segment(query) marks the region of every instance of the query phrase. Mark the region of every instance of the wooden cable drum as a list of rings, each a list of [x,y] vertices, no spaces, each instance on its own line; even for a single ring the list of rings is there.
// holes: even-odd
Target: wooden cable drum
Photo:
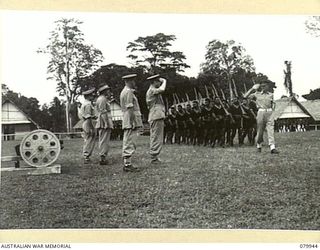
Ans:
[[[60,145],[59,139],[51,132],[43,129],[38,129],[40,130],[35,130],[26,135],[23,139],[20,145],[20,153],[23,160],[29,165],[35,167],[44,167],[48,166],[52,164],[56,161],[59,156],[61,150]]]

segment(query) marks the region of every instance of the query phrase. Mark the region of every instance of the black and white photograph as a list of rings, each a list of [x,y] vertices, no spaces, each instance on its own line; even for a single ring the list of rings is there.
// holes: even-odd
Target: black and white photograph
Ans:
[[[320,15],[264,15],[136,13],[1,10],[1,83],[2,87],[0,229],[191,229],[320,230],[320,45]]]

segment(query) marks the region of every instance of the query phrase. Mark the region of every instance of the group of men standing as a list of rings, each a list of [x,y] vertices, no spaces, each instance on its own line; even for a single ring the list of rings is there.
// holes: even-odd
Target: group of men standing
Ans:
[[[114,126],[113,125],[109,100],[110,96],[110,88],[107,84],[98,89],[98,97],[95,103],[94,107],[92,103],[95,97],[95,89],[93,88],[83,92],[84,102],[81,107],[79,114],[79,118],[83,120],[83,125],[82,123],[84,142],[83,150],[84,162],[85,164],[90,163],[90,157],[92,153],[95,146],[96,130],[98,131],[99,141],[99,145],[100,165],[108,165],[107,157],[109,149],[111,132]],[[93,121],[96,119],[96,123],[95,126]]]
[[[232,146],[237,133],[239,145],[243,145],[246,135],[250,144],[254,144],[257,134],[257,152],[261,152],[264,132],[267,128],[268,136],[268,142],[272,154],[280,153],[275,149],[274,134],[274,122],[272,114],[274,109],[273,94],[274,83],[268,80],[253,86],[248,92],[244,94],[242,100],[234,99],[229,103],[217,96],[213,100],[205,97],[203,105],[196,100],[192,101],[192,105],[188,102],[185,108],[180,104],[172,106],[166,116],[164,101],[161,95],[166,89],[166,80],[158,75],[154,75],[147,78],[150,86],[146,94],[146,102],[149,110],[148,121],[150,125],[150,164],[158,164],[162,162],[158,158],[164,142],[170,144],[175,143],[179,144],[184,143],[194,145],[209,145],[213,147],[217,144],[221,146]],[[99,137],[99,143],[100,165],[108,164],[107,157],[109,149],[111,130],[113,129],[113,125],[109,101],[110,88],[107,84],[99,88],[95,108],[92,104],[94,97],[95,90],[91,89],[83,92],[85,100],[80,111],[80,117],[83,121],[84,141],[83,151],[84,163],[89,163],[95,142],[95,129],[97,129]],[[136,74],[131,74],[122,77],[125,85],[120,95],[120,104],[123,115],[122,123],[123,137],[122,155],[123,159],[123,170],[132,172],[139,171],[137,167],[132,165],[131,159],[136,149],[136,144],[139,128],[143,127],[142,118],[138,100],[135,94]],[[98,118],[95,127],[93,123],[94,118]]]
[[[92,102],[94,98],[95,90],[91,89],[83,92],[85,100],[79,113],[81,119],[83,119],[84,144],[83,149],[84,163],[89,163],[94,148],[95,134],[95,129],[98,129],[99,139],[99,143],[100,165],[108,165],[107,157],[109,149],[111,131],[113,127],[110,105],[108,101],[108,96],[110,96],[110,88],[107,84],[98,89],[99,96],[93,108]],[[135,94],[136,74],[131,74],[121,77],[124,81],[125,85],[120,95],[120,104],[123,115],[122,123],[123,137],[122,155],[124,165],[123,170],[127,172],[134,172],[139,170],[137,167],[132,165],[131,159],[136,149],[136,142],[139,129],[143,126],[141,113],[138,100]],[[157,164],[161,163],[158,157],[162,149],[164,128],[165,108],[161,93],[166,89],[166,80],[158,75],[154,75],[146,79],[150,83],[150,87],[147,92],[146,97],[146,101],[149,111],[149,115],[148,120],[150,124],[150,152],[151,164]],[[97,117],[97,122],[95,127],[93,121]]]

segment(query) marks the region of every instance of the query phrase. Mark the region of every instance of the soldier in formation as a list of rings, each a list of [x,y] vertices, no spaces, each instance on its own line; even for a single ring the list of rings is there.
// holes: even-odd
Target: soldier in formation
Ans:
[[[110,104],[108,100],[108,97],[110,97],[110,88],[107,84],[98,89],[99,96],[96,101],[95,107],[96,111],[97,121],[95,128],[97,129],[99,137],[99,145],[100,165],[107,165],[108,163],[107,156],[108,156],[110,141],[111,132],[113,128],[113,123],[111,113]]]
[[[253,146],[256,133],[256,118],[257,110],[254,100],[245,98],[241,99],[239,98],[235,99],[230,103],[217,96],[212,99],[208,97],[201,100],[201,105],[198,100],[192,101],[192,107],[189,101],[185,106],[185,107],[181,104],[171,106],[166,116],[165,128],[166,132],[164,140],[167,144],[177,144],[198,145],[215,147],[217,145],[222,147],[229,146],[234,146],[234,141],[236,134],[238,137],[238,143],[240,146],[244,144],[246,137],[249,144]]]
[[[123,170],[127,172],[134,172],[139,170],[138,168],[132,165],[131,159],[136,149],[136,144],[138,132],[138,129],[143,126],[142,122],[142,118],[138,101],[137,97],[135,95],[134,91],[136,83],[134,79],[138,76],[135,74],[131,74],[122,77],[125,83],[125,86],[121,92],[120,97],[120,105],[122,110],[123,116],[122,124],[123,134],[123,141],[122,154],[124,165]]]
[[[94,106],[93,108],[92,102],[94,99],[95,89],[92,88],[82,93],[84,97],[84,102],[81,107],[79,113],[79,118],[83,121],[82,125],[84,142],[83,148],[83,152],[84,162],[86,164],[90,163],[90,157],[92,154],[95,144],[95,130],[93,122],[93,120],[95,117]]]

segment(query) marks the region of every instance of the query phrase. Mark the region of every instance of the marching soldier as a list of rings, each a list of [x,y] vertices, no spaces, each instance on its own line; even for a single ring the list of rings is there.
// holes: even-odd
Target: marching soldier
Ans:
[[[215,130],[214,135],[212,141],[212,146],[215,146],[215,143],[218,142],[220,146],[224,146],[225,141],[224,137],[225,133],[225,112],[219,101],[219,97],[216,97],[214,101],[213,110],[213,111],[215,115]]]
[[[251,119],[250,114],[250,108],[248,104],[248,100],[245,98],[243,98],[242,101],[242,108],[243,112],[242,117],[242,127],[240,135],[239,145],[243,145],[244,143],[245,137],[248,136],[248,140],[250,144],[250,140],[249,137],[251,125],[250,123]]]
[[[192,119],[192,113],[193,113],[191,105],[188,103],[186,106],[185,114],[186,116],[186,144],[192,144],[193,135],[194,127],[195,124],[193,120]]]
[[[99,143],[100,165],[107,165],[108,161],[106,160],[109,150],[111,132],[113,128],[113,123],[111,113],[110,104],[108,100],[108,99],[110,95],[110,88],[107,84],[98,89],[99,95],[99,96],[96,101],[96,107],[97,121],[96,126],[95,126],[98,131],[99,137]]]
[[[232,114],[229,112],[231,104],[225,99],[223,99],[222,102],[225,108],[228,113],[225,112],[224,121],[224,131],[223,140],[224,140],[226,145],[229,146],[230,146],[231,132],[233,120]]]
[[[83,133],[84,143],[83,148],[84,164],[86,164],[90,163],[90,157],[92,154],[95,144],[95,129],[93,123],[93,119],[95,118],[94,109],[92,102],[94,99],[94,95],[95,89],[93,88],[82,93],[84,97],[85,100],[80,109],[79,116],[83,121],[82,127],[83,129]]]
[[[169,113],[165,112],[164,125],[164,131],[163,140],[163,144],[166,144],[167,142],[168,134],[170,127],[169,121],[168,118],[168,114]]]
[[[178,144],[183,143],[184,143],[185,139],[185,132],[186,126],[185,121],[186,115],[185,117],[185,112],[181,104],[178,104],[177,116],[176,117],[177,121],[177,125],[176,136],[177,142]]]
[[[253,146],[255,142],[255,138],[257,133],[257,115],[258,109],[255,101],[253,100],[255,99],[249,99],[249,104],[248,104],[250,112],[249,113],[250,118],[249,125],[248,138],[250,145],[252,145]]]
[[[201,110],[202,124],[203,141],[203,145],[206,146],[208,145],[211,138],[212,133],[211,128],[212,130],[212,110],[210,106],[210,100],[209,98],[205,98],[204,103]]]
[[[176,134],[177,122],[176,118],[177,112],[174,106],[172,106],[169,111],[168,118],[168,126],[167,139],[167,143],[172,144],[174,142],[176,142]]]
[[[276,88],[275,83],[269,80],[265,80],[260,84],[255,84],[243,97],[247,97],[251,95],[256,97],[256,103],[258,108],[257,119],[257,148],[258,152],[261,152],[264,130],[267,129],[268,138],[268,142],[270,149],[271,154],[277,154],[280,152],[275,148],[274,131],[274,123],[273,110],[274,106],[273,95],[273,88]],[[259,88],[262,91],[258,91]]]
[[[197,100],[194,100],[192,104],[192,113],[191,117],[194,124],[193,128],[192,137],[192,141],[193,145],[200,144],[201,132],[200,128],[201,124],[201,109]]]
[[[136,74],[127,75],[122,77],[125,83],[125,86],[121,92],[120,97],[120,104],[123,114],[122,127],[123,131],[123,141],[122,156],[124,161],[124,165],[123,170],[127,172],[134,172],[139,170],[138,168],[132,165],[131,159],[136,149],[136,143],[138,130],[137,129],[143,126],[142,121],[140,109],[137,97],[135,96],[134,91]]]
[[[150,86],[146,94],[146,102],[149,110],[149,114],[148,121],[150,125],[150,146],[151,164],[157,164],[162,162],[158,158],[161,151],[163,145],[164,129],[165,108],[161,93],[165,92],[166,85],[166,81],[164,78],[160,78],[160,75],[153,75],[155,76],[148,77],[147,80],[150,81]]]
[[[231,147],[232,146],[234,145],[234,139],[236,135],[237,131],[238,133],[238,140],[239,144],[241,144],[241,140],[240,138],[242,126],[241,122],[242,116],[242,112],[239,101],[237,99],[233,99],[229,109],[229,111],[233,118],[233,122],[230,123],[230,129],[227,134],[227,140]]]

